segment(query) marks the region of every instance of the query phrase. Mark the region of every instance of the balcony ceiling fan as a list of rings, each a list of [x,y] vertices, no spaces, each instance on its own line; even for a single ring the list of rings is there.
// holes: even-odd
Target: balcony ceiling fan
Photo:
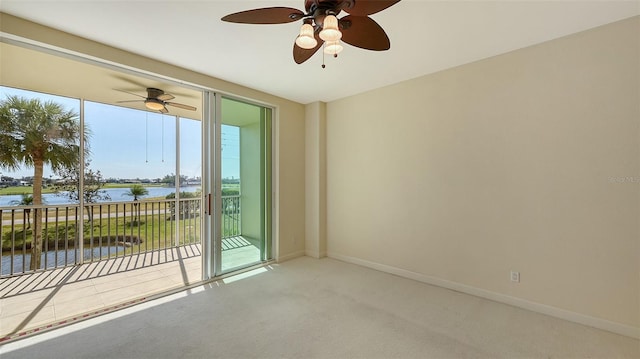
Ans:
[[[147,88],[147,97],[122,90],[117,90],[136,96],[143,98],[140,100],[133,100],[119,101],[116,103],[144,102],[146,108],[163,113],[169,113],[167,106],[171,106],[187,110],[194,111],[196,110],[196,107],[184,104],[173,102],[169,102],[175,98],[173,95],[166,93],[163,90],[155,88]]]
[[[359,48],[376,51],[382,51],[390,49],[390,40],[382,27],[368,16],[386,9],[401,0],[304,0],[305,12],[294,8],[284,7],[272,7],[249,10],[226,15],[221,20],[226,22],[256,24],[276,24],[294,22],[302,19],[303,25],[294,45],[293,50],[294,61],[299,64],[306,61],[324,45],[324,52],[336,56],[342,49],[340,40]],[[343,11],[349,14],[341,18],[336,17]]]

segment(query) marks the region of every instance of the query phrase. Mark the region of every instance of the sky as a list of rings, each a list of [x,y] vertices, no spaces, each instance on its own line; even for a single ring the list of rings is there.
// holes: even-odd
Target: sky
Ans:
[[[90,148],[90,169],[101,172],[103,178],[154,179],[177,173],[176,164],[176,117],[169,114],[163,114],[85,101],[85,124],[90,130],[88,141]],[[179,121],[180,143],[180,175],[185,175],[190,178],[201,176],[201,121],[181,117]],[[239,178],[239,132],[237,127],[222,125],[222,178]],[[32,92],[0,86],[0,99],[5,100],[7,95],[16,95],[28,98],[39,98],[45,101],[54,101],[61,104],[67,109],[80,113],[80,100]],[[3,175],[19,178],[25,176],[33,176],[33,168],[23,168],[16,171],[0,170]],[[45,168],[44,177],[57,178],[49,168]]]

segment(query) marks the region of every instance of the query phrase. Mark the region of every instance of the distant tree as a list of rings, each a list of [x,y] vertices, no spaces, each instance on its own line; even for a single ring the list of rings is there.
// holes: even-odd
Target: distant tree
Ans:
[[[240,179],[238,178],[224,178],[221,180],[222,184],[238,184],[240,183]]]
[[[165,175],[161,180],[162,183],[170,184],[174,184],[175,182],[175,175],[173,174],[168,174],[170,175]]]
[[[180,201],[178,209],[179,218],[186,218],[190,217],[195,214],[197,214],[200,209],[200,201]],[[202,191],[190,192],[180,191],[180,199],[194,199],[201,198]],[[170,202],[170,206],[171,218],[175,220],[175,202]],[[174,192],[164,197],[167,199],[176,199],[176,193]]]
[[[134,208],[135,215],[134,213],[134,223],[138,223],[139,216],[139,212],[138,203],[135,203],[138,201],[138,197],[140,197],[144,196],[148,194],[148,189],[143,186],[139,184],[134,184],[133,186],[128,189],[130,190],[122,195],[133,197],[135,210]]]
[[[25,206],[31,206],[33,203],[33,197],[31,194],[23,193],[21,196],[21,200],[19,201],[15,200],[10,202],[14,205]],[[30,229],[31,228],[31,224],[30,219],[31,208],[25,208],[24,211],[24,217],[25,217],[27,221],[27,225],[26,229]]]
[[[66,109],[60,104],[51,101],[43,102],[39,99],[30,99],[17,96],[7,96],[5,100],[0,100],[0,164],[0,168],[11,170],[16,170],[24,166],[34,168],[33,186],[34,223],[30,269],[35,271],[41,267],[42,243],[42,212],[38,206],[42,205],[43,170],[45,163],[55,171],[76,166],[80,156],[79,140],[81,135],[81,130],[77,113]]]
[[[161,182],[170,185],[174,185],[176,180],[176,178],[175,174],[171,173],[172,174],[166,175],[162,178]],[[187,176],[183,175],[181,175],[180,178],[180,185],[181,185],[187,182]]]
[[[133,186],[128,189],[130,190],[122,195],[124,195],[132,197],[134,201],[138,201],[139,197],[143,196],[148,195],[148,189],[143,186],[139,184],[134,184]]]
[[[102,201],[107,201],[112,199],[104,189],[105,182],[99,170],[94,172],[92,169],[89,169],[90,161],[86,161],[84,170],[85,170],[83,181],[83,191],[82,195],[85,204],[90,204]],[[79,174],[80,172],[78,168],[64,168],[56,172],[61,178],[60,184],[55,186],[56,195],[66,197],[73,202],[79,202],[80,198],[80,187]],[[89,223],[93,220],[93,206],[87,205],[86,206]]]

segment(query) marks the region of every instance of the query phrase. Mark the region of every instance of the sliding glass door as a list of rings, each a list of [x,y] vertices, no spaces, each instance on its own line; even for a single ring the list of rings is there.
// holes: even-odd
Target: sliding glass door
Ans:
[[[271,123],[272,109],[224,97],[220,100],[220,196],[219,200],[220,212],[217,218],[220,222],[220,234],[218,250],[220,251],[220,273],[226,272],[259,263],[271,258]]]

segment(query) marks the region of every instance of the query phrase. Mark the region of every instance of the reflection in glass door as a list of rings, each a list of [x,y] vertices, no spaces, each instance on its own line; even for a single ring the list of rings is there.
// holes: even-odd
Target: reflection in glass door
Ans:
[[[221,98],[221,126],[220,131],[221,157],[221,197],[219,202],[221,206],[220,219],[220,237],[221,264],[220,269],[222,273],[252,265],[271,258],[271,121],[271,109],[227,98]]]

